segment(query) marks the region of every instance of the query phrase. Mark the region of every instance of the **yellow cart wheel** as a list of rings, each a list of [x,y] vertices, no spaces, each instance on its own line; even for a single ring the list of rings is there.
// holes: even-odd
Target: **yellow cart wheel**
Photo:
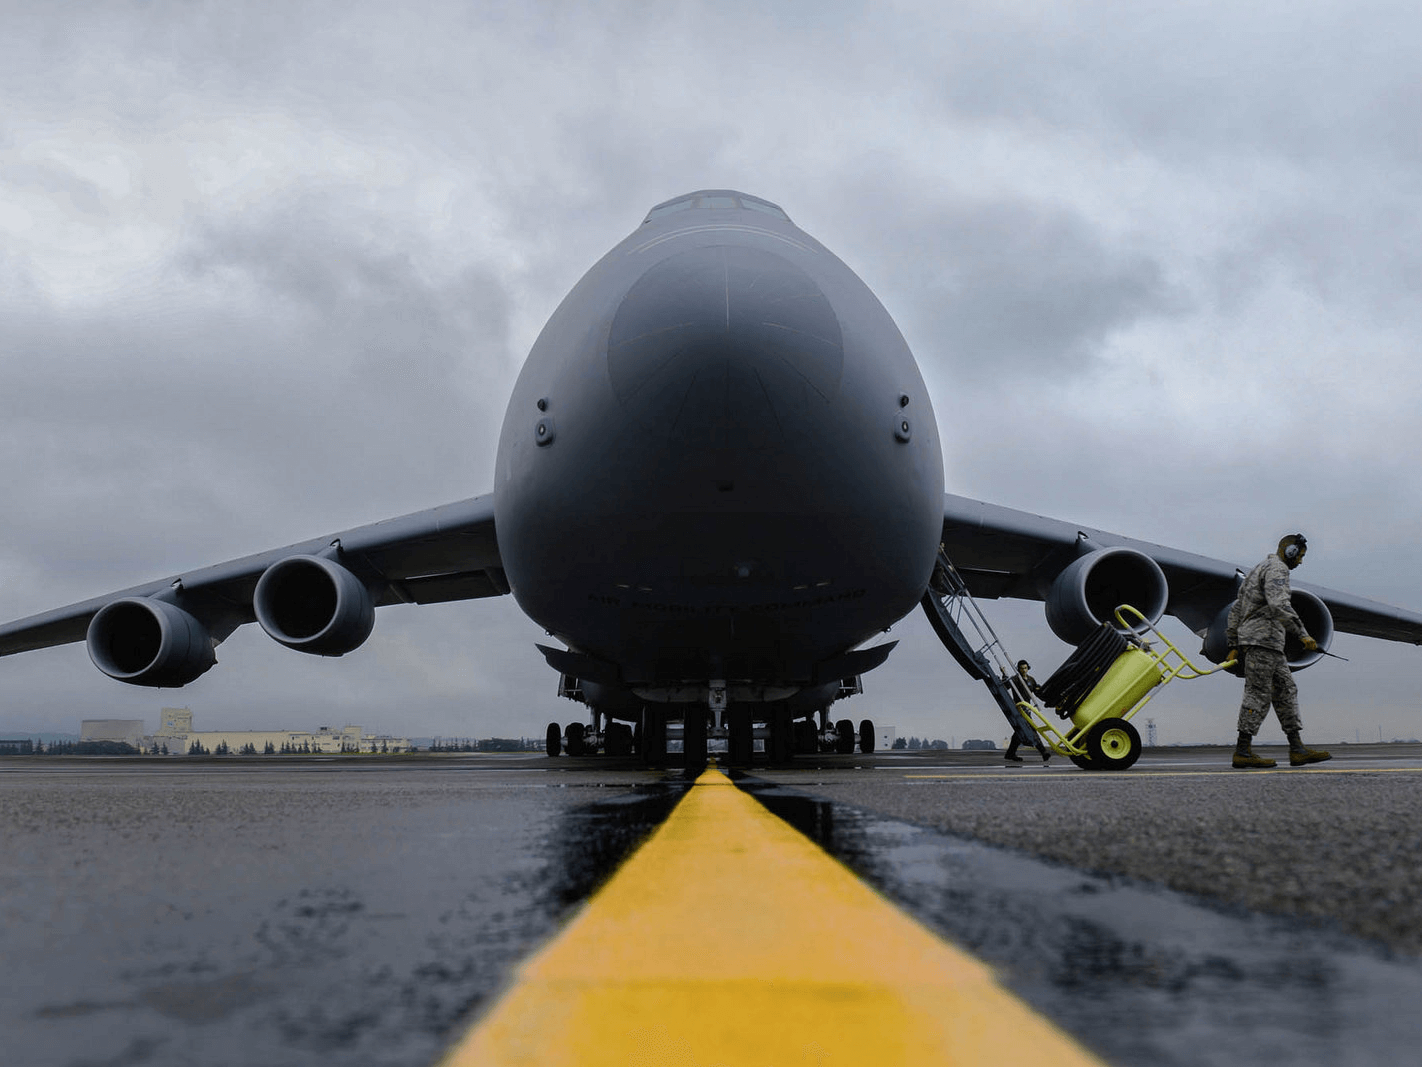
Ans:
[[[1078,767],[1085,770],[1089,770],[1093,769],[1093,765],[1089,759],[1089,757],[1072,754],[1067,757]]]
[[[1138,732],[1128,720],[1113,717],[1102,720],[1093,727],[1085,742],[1092,769],[1118,771],[1128,769],[1137,761],[1141,752],[1141,742]]]

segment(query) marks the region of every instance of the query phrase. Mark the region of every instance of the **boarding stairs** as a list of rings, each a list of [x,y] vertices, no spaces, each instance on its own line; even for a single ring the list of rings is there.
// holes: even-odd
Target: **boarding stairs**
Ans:
[[[970,593],[963,579],[940,545],[932,580],[921,604],[936,634],[953,657],[969,675],[984,682],[1016,736],[1032,743],[1045,762],[1053,754],[1035,726],[1024,714],[1019,702],[1031,703],[1032,695],[1017,676],[1015,664]]]

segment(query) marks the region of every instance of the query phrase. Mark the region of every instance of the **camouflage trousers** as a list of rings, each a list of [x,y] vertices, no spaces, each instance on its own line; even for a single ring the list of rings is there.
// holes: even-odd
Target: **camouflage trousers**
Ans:
[[[1285,733],[1298,732],[1302,726],[1298,711],[1297,688],[1282,652],[1258,646],[1246,646],[1240,650],[1244,660],[1245,682],[1244,694],[1238,719],[1238,732],[1256,735],[1272,704]]]

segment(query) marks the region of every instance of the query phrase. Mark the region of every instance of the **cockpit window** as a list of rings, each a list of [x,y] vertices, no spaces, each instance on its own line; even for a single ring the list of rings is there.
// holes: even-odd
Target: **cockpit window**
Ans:
[[[645,222],[673,213],[689,209],[695,205],[695,198],[686,198],[654,208],[650,211]]]
[[[783,221],[789,221],[788,216],[779,208],[767,202],[753,200],[744,196],[741,200],[741,205],[745,208],[765,213]]]
[[[757,211],[789,223],[788,216],[779,208],[771,203],[744,195],[720,191],[692,194],[654,207],[644,219],[644,223],[678,212],[694,208],[723,210],[741,208]]]

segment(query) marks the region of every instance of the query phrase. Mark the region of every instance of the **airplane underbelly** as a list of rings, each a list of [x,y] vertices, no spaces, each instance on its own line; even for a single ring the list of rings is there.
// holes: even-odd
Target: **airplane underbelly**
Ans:
[[[852,516],[798,516],[787,514],[691,514],[661,517],[657,523],[644,527],[635,516],[612,516],[608,525],[621,531],[627,551],[590,558],[568,574],[569,584],[578,583],[586,590],[584,603],[558,611],[569,627],[563,632],[581,648],[618,661],[640,678],[697,677],[718,669],[732,677],[803,677],[818,663],[869,637],[897,617],[896,591],[903,582],[874,550],[872,532]]]
[[[526,613],[572,646],[623,666],[627,680],[720,676],[769,679],[804,678],[820,663],[873,636],[914,607],[931,572],[941,521],[941,493],[896,492],[892,477],[856,486],[843,473],[859,464],[826,464],[812,451],[743,467],[720,481],[666,453],[646,462],[638,479],[598,486],[594,481],[524,513],[535,518],[519,526],[518,550],[504,555],[513,591]]]

